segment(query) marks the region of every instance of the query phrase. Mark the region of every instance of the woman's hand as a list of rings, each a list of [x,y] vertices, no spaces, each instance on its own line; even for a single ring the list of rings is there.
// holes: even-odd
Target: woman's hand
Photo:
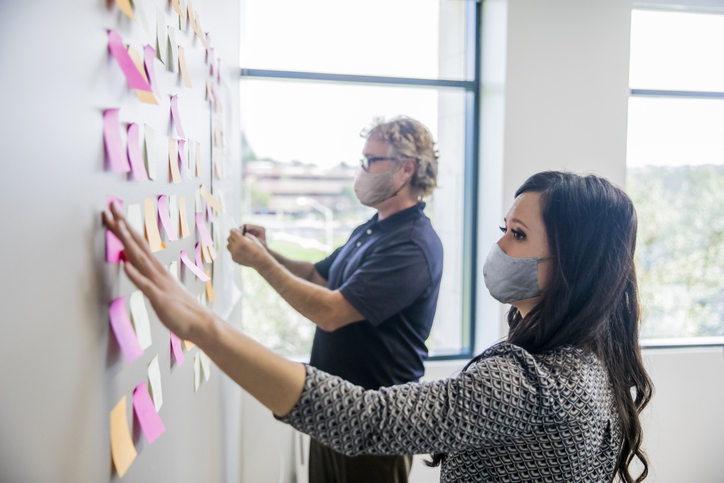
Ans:
[[[247,232],[245,236],[242,229],[236,228],[231,230],[227,247],[236,263],[253,268],[257,270],[266,262],[273,261],[272,257],[260,240],[252,234],[249,228],[252,225],[247,225]]]
[[[130,227],[114,202],[109,210],[103,211],[103,222],[119,239],[123,244],[126,257],[128,261],[124,263],[124,270],[128,277],[144,294],[149,300],[158,317],[165,326],[180,338],[194,342],[205,326],[213,321],[213,315],[196,300],[162,265],[152,253],[146,240]]]

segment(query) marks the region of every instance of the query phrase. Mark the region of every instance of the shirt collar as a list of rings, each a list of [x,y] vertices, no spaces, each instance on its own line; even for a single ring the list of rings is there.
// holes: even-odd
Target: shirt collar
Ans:
[[[426,205],[424,202],[420,202],[415,205],[389,216],[381,221],[378,221],[378,213],[373,216],[369,221],[381,229],[386,230],[390,228],[418,218],[423,215],[423,211]]]

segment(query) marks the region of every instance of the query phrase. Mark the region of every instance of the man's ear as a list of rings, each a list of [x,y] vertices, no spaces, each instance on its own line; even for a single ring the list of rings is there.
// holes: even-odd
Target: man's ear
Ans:
[[[416,172],[417,168],[417,160],[413,158],[409,158],[409,159],[405,161],[404,168],[405,175],[406,174],[413,174]]]

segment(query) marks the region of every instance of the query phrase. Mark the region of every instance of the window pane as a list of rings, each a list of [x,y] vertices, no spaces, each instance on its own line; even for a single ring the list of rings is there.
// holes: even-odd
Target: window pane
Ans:
[[[724,57],[722,49],[724,45],[724,15],[638,10],[634,10],[632,16],[630,72],[630,87],[636,89],[703,91],[724,91]]]
[[[245,0],[242,16],[242,53],[241,64],[244,68],[348,74],[461,80],[466,78],[465,51],[465,14],[469,0],[370,0],[363,2],[332,0]]]
[[[358,134],[378,116],[389,118],[404,114],[423,122],[433,133],[440,155],[438,181],[439,187],[425,209],[444,245],[444,268],[436,319],[428,343],[432,354],[461,352],[462,330],[462,257],[464,137],[464,91],[246,79],[242,81],[242,111],[244,130],[244,189],[247,208],[246,221],[266,226],[270,246],[288,257],[315,262],[346,241],[352,230],[374,214],[374,210],[362,206],[355,198],[352,185],[365,141]],[[315,326],[294,311],[253,270],[244,270],[243,322],[245,331],[281,353],[300,356],[309,353]],[[330,218],[324,211],[317,202],[333,210]]]
[[[631,98],[629,106],[628,161],[627,189],[637,209],[639,228],[636,258],[643,311],[642,338],[663,338],[721,336],[724,332],[724,143],[721,134],[724,130],[724,101],[665,98]]]

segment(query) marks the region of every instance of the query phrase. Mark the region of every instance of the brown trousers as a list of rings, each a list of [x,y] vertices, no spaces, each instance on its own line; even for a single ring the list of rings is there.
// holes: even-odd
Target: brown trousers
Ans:
[[[309,483],[407,483],[413,460],[411,455],[400,456],[396,455],[363,455],[352,457],[346,456],[327,447],[312,438],[310,442],[309,457]]]

